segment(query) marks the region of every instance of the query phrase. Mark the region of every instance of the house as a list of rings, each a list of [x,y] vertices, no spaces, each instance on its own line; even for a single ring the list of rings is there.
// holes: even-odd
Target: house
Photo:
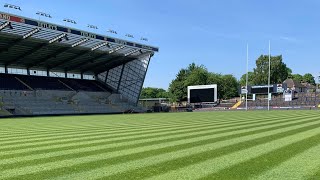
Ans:
[[[299,93],[300,92],[307,92],[307,87],[302,84],[298,81],[292,79],[288,79],[286,80],[282,83],[287,84],[287,88],[291,90],[293,90]]]
[[[307,88],[307,92],[315,92],[317,88],[316,87],[315,85],[308,83],[300,83]]]

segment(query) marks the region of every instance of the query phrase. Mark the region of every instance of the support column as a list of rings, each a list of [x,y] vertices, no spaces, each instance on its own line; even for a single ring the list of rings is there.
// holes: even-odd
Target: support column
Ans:
[[[143,78],[142,81],[139,91],[141,95],[141,92],[145,79],[149,66],[151,59],[153,55],[154,54],[150,54],[148,58],[148,64]],[[139,100],[140,97],[138,97],[135,104],[136,106],[138,104]]]
[[[81,71],[81,79],[83,79],[83,73]]]
[[[106,74],[105,81],[106,85],[107,83],[108,76],[109,72],[109,69]]]
[[[119,90],[121,82],[123,76],[123,72],[126,64],[123,64],[123,65],[120,76],[117,88],[117,92],[119,93]]]
[[[6,64],[5,67],[5,74],[8,74],[8,68]]]

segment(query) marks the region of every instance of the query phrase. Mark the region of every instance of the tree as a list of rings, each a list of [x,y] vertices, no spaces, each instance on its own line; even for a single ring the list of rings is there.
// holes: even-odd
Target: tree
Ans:
[[[234,76],[229,74],[230,75],[225,75],[221,76],[221,82],[222,83],[218,84],[218,89],[220,93],[219,96],[220,98],[227,99],[234,97],[238,95],[238,84],[237,80]]]
[[[300,82],[304,82],[309,83],[314,85],[316,84],[315,79],[311,73],[306,73],[306,74],[302,76],[303,75],[298,74],[294,74],[292,75],[292,79],[297,81]]]
[[[238,83],[236,78],[232,75],[223,75],[215,73],[208,72],[208,70],[202,65],[197,65],[192,63],[185,69],[181,69],[178,73],[175,79],[170,83],[169,90],[170,94],[175,101],[179,101],[187,98],[187,86],[198,85],[217,84],[218,88],[218,97],[226,99],[236,96],[238,93]]]
[[[140,98],[169,98],[169,94],[166,90],[159,88],[158,88],[147,87],[142,89]]]
[[[292,69],[288,67],[287,66],[288,77],[286,78],[292,78]]]
[[[302,75],[298,74],[292,74],[292,79],[299,82],[303,82],[304,81],[304,77]]]
[[[189,73],[185,80],[185,86],[196,85],[203,85],[207,84],[208,80],[208,72],[206,68],[201,66],[197,67],[199,68],[196,68],[189,72]]]
[[[315,85],[316,84],[315,79],[312,74],[308,73],[306,73],[303,77],[303,82],[309,83]]]
[[[176,78],[170,83],[169,88],[169,92],[173,101],[179,101],[187,98],[187,86],[203,84],[207,83],[208,76],[208,72],[206,68],[202,65],[196,65],[195,63],[191,63],[185,70],[184,68],[180,70],[176,76]]]
[[[282,62],[282,57],[281,55],[279,56],[272,56],[271,59],[271,64],[270,83],[273,84],[280,83],[287,79],[288,75],[288,69],[285,63]],[[256,63],[256,67],[254,70],[254,84],[266,84],[268,83],[269,65],[269,56],[266,55],[262,55],[257,59]]]
[[[254,73],[252,72],[248,72],[248,81],[248,85],[254,85]],[[243,74],[240,79],[239,83],[241,86],[245,86],[246,84],[246,76],[247,74]]]
[[[209,73],[208,80],[208,84],[217,84],[218,92],[218,98],[222,98],[221,97],[224,93],[223,89],[221,88],[222,82],[222,77],[223,75],[216,73]]]

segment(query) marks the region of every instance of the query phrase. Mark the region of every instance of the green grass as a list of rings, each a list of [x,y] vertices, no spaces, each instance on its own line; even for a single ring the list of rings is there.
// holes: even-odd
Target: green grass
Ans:
[[[320,120],[319,111],[256,111],[254,112],[214,112],[192,113],[150,114],[126,115],[110,115],[24,118],[18,119],[0,119],[0,179],[142,179],[286,179],[320,179]]]

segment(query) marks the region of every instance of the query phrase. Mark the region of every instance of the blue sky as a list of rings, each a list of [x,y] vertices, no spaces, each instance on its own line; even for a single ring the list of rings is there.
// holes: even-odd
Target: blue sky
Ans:
[[[320,71],[320,0],[270,0],[266,1],[254,0],[165,0],[158,1],[142,0],[92,0],[88,1],[80,0],[57,0],[53,1],[37,0],[0,0],[1,5],[0,11],[9,11],[3,8],[3,3],[10,3],[21,6],[22,12],[10,11],[13,13],[29,17],[38,18],[35,14],[38,10],[52,14],[53,18],[44,20],[55,23],[64,24],[61,19],[66,18],[75,19],[79,23],[73,27],[86,30],[87,23],[95,25],[100,28],[93,32],[105,34],[108,28],[116,29],[119,33],[116,37],[125,39],[124,34],[129,33],[135,35],[137,41],[142,37],[147,37],[149,40],[148,44],[160,47],[160,52],[155,55],[150,65],[144,86],[159,87],[166,89],[179,70],[192,62],[205,65],[209,71],[226,74],[233,74],[238,78],[245,72],[246,52],[246,44],[249,43],[250,69],[255,66],[255,60],[262,54],[268,54],[268,41],[271,40],[272,55],[282,54],[284,62],[296,73],[302,73],[310,72],[316,77]]]

